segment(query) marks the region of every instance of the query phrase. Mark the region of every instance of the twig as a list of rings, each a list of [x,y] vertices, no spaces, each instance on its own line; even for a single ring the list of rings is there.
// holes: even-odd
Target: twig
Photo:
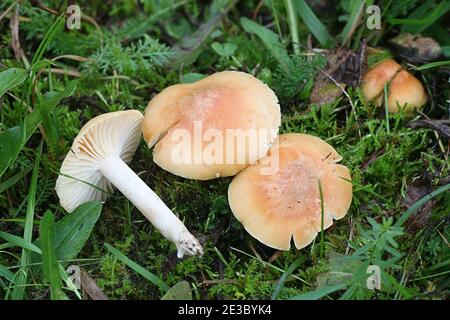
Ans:
[[[260,0],[255,9],[252,15],[252,20],[256,20],[256,18],[258,15],[261,8],[265,1],[264,0]]]
[[[30,66],[23,50],[22,49],[20,44],[19,31],[19,4],[17,3],[15,7],[15,10],[10,20],[11,38],[11,43],[15,56],[16,60],[22,60],[26,67]]]
[[[49,71],[50,73],[67,75],[77,77],[81,77],[81,73],[80,72],[76,70],[64,69],[54,68],[50,68]],[[47,69],[43,69],[44,72],[48,72]]]
[[[17,3],[17,1],[16,1],[11,5],[1,14],[0,15],[0,21],[10,12]]]
[[[33,6],[50,13],[57,16],[61,15],[59,13],[59,12],[55,10],[45,6],[40,3],[40,1],[36,0],[30,0],[30,4]]]
[[[86,294],[93,300],[109,300],[109,299],[106,295],[100,288],[95,281],[87,272],[87,271],[82,268],[81,269],[80,279],[81,283],[81,287]]]
[[[347,244],[347,246],[345,252],[345,256],[348,256],[350,251],[351,246],[350,243],[352,241],[354,233],[354,225],[353,221],[352,216],[350,216],[350,220],[349,222],[350,226],[349,237]]]
[[[361,170],[363,171],[367,169],[367,167],[368,167],[382,155],[385,153],[386,148],[385,147],[381,147],[383,148],[377,150],[369,156],[369,157],[365,162],[364,161],[360,167]]]
[[[312,37],[311,33],[309,33],[307,39],[307,61],[311,61],[314,53],[313,52],[313,48]]]
[[[91,62],[96,61],[93,59],[84,57],[76,55],[61,55],[51,59],[52,61],[56,61],[62,59],[68,59],[80,62]]]

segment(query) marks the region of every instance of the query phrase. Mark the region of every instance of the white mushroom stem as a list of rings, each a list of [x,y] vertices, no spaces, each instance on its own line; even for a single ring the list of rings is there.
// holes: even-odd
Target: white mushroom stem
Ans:
[[[103,161],[101,168],[102,174],[126,197],[135,205],[138,209],[162,234],[166,238],[174,243],[178,250],[177,255],[180,259],[186,253],[192,255],[202,254],[203,250],[197,239],[189,232],[185,226],[179,219],[166,205],[158,196],[155,192],[150,189],[139,177],[134,171],[132,171],[124,161],[118,157],[111,157]]]

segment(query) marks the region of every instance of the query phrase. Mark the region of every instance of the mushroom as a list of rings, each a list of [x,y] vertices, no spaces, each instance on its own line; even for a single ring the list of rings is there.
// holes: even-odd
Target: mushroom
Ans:
[[[401,68],[399,64],[392,59],[387,59],[377,64],[369,71],[365,74],[362,80],[362,90],[365,97],[369,100],[375,99],[375,105],[379,107],[382,103],[382,97],[385,84],[392,79]]]
[[[225,71],[214,74],[194,83],[173,85],[165,89],[151,100],[146,108],[142,127],[144,138],[150,149],[154,146],[153,157],[154,162],[164,169],[176,175],[191,179],[206,180],[224,176],[232,176],[265,155],[277,136],[281,120],[280,108],[275,93],[265,84],[250,74],[234,71]]]
[[[255,238],[268,246],[281,250],[289,250],[293,238],[296,249],[300,249],[311,243],[322,229],[322,207],[319,183],[322,189],[323,209],[323,229],[330,227],[335,219],[340,219],[345,216],[350,206],[352,198],[352,185],[349,170],[344,166],[337,163],[342,159],[333,147],[317,137],[305,134],[293,133],[280,135],[266,157],[261,159],[255,164],[248,167],[233,178],[228,190],[229,204],[234,215],[243,225],[246,230]],[[267,164],[277,160],[279,167],[275,174],[270,175],[262,174],[262,170]]]
[[[402,109],[408,112],[422,107],[427,101],[427,96],[421,82],[407,71],[402,69],[398,63],[391,59],[387,59],[382,62],[375,65],[370,71],[366,73],[362,80],[362,90],[366,99],[374,101],[375,106],[381,106],[384,95],[384,85],[389,84],[388,99],[388,112],[395,113]]]
[[[180,259],[185,253],[191,255],[202,254],[202,248],[198,241],[187,229],[184,225],[164,203],[127,165],[131,160],[140,142],[143,115],[137,110],[126,110],[99,115],[85,124],[76,137],[70,150],[63,162],[56,184],[56,191],[62,207],[70,212],[83,203],[94,200],[106,201],[114,186],[122,192],[167,239],[175,243]]]
[[[407,71],[403,70],[397,73],[397,74],[391,82],[389,90],[388,99],[388,108],[389,112],[394,113],[398,112],[403,108],[406,112],[411,111],[415,109],[419,109],[426,104],[427,100],[427,95],[421,82]]]

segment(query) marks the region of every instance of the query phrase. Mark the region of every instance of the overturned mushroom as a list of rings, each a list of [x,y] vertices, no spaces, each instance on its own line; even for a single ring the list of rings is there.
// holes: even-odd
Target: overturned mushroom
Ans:
[[[384,86],[388,84],[388,112],[395,113],[402,109],[408,112],[420,108],[427,103],[427,96],[423,86],[418,79],[405,70],[402,70],[401,66],[392,59],[388,59],[375,65],[370,71],[366,73],[362,80],[362,91],[367,100],[373,100],[375,105],[379,106],[383,103],[384,93]]]
[[[206,180],[222,176],[231,176],[265,155],[278,134],[281,118],[277,97],[271,89],[261,81],[249,74],[233,71],[227,71],[214,74],[194,83],[174,85],[165,89],[151,100],[146,109],[142,128],[145,140],[150,148],[154,146],[153,156],[154,162],[164,169],[174,174],[187,178]]]
[[[324,214],[323,219],[323,229],[331,226],[334,219],[340,219],[345,216],[350,206],[352,198],[352,185],[349,171],[345,166],[337,164],[342,158],[329,144],[317,137],[304,134],[284,134],[279,137],[267,156],[238,174],[231,183],[228,191],[229,203],[233,213],[251,235],[266,245],[281,250],[289,250],[292,238],[297,249],[303,248],[313,241],[322,227],[322,211],[319,182],[322,189]],[[262,170],[269,162],[277,161],[279,167],[276,173],[270,175],[262,174]]]
[[[202,254],[202,248],[198,241],[187,229],[184,225],[163,202],[127,165],[131,160],[139,144],[141,133],[142,114],[138,111],[129,110],[103,114],[91,120],[81,129],[63,163],[56,184],[56,191],[60,199],[61,206],[69,212],[85,202],[95,200],[105,201],[114,186],[122,192],[167,239],[175,243],[178,250],[178,256],[182,257],[185,253],[191,255]]]

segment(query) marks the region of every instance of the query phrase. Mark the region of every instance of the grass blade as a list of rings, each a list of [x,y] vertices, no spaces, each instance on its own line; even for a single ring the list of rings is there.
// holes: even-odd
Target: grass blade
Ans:
[[[4,278],[11,283],[12,282],[14,281],[14,274],[7,268],[1,265],[0,266],[0,277],[2,277]]]
[[[271,297],[272,300],[276,300],[284,286],[284,284],[286,280],[299,266],[304,260],[305,258],[306,257],[302,256],[298,258],[289,266],[289,267],[286,271],[280,278],[277,284]]]
[[[32,65],[39,62],[40,61],[50,42],[53,37],[58,29],[58,28],[65,20],[65,14],[61,14],[61,15],[57,17],[53,24],[50,27],[46,33],[38,48],[33,56],[31,64]]]
[[[25,222],[24,233],[23,238],[25,242],[32,243],[32,235],[34,219],[34,215],[36,195],[36,189],[39,170],[40,162],[42,151],[42,141],[36,153],[36,157],[33,170],[27,202],[27,208]],[[11,297],[14,300],[22,300],[24,296],[25,290],[25,285],[27,281],[28,273],[28,266],[30,262],[30,251],[27,249],[23,249],[22,252],[21,263],[21,267],[18,271],[18,275],[16,279],[16,285],[13,290]]]
[[[330,47],[334,43],[332,38],[325,27],[312,10],[306,2],[305,0],[299,0],[293,2],[294,8],[303,21],[314,36],[324,48]]]
[[[39,231],[41,241],[42,255],[42,259],[43,263],[42,266],[44,275],[50,285],[51,295],[51,300],[66,300],[68,299],[61,287],[61,283],[62,279],[59,270],[59,265],[57,261],[55,251],[53,245],[53,241],[55,226],[55,218],[52,212],[47,211],[44,215],[41,221]]]
[[[438,67],[450,65],[450,60],[445,60],[447,61],[439,61],[426,64],[423,65],[418,67],[412,67],[412,69],[419,71],[427,70],[430,69]]]
[[[0,231],[0,238],[2,238],[7,241],[11,244],[15,246],[19,246],[20,247],[36,253],[38,254],[42,254],[41,249],[32,243],[26,241],[22,238],[2,231]]]
[[[288,300],[317,300],[327,295],[340,290],[344,289],[347,285],[345,282],[344,284],[342,284],[320,288],[309,292],[292,297]]]
[[[297,25],[297,20],[295,12],[293,6],[292,0],[285,0],[285,5],[288,16],[288,21],[291,35],[294,54],[299,55],[300,53],[298,28]]]
[[[384,87],[384,100],[385,112],[386,130],[388,136],[390,135],[390,131],[389,114],[388,97],[388,83],[386,83]]]
[[[242,17],[240,21],[242,26],[246,32],[256,35],[263,43],[266,48],[271,52],[274,57],[280,64],[285,71],[289,71],[289,67],[291,62],[286,50],[281,43],[278,35],[261,25],[247,18]]]
[[[51,155],[54,156],[57,154],[58,148],[58,135],[54,124],[52,120],[51,113],[49,109],[44,102],[43,97],[39,94],[37,94],[38,100],[37,106],[36,108],[40,114],[40,116],[45,133],[44,137],[47,143],[47,146]]]
[[[53,246],[57,260],[63,265],[65,266],[67,261],[69,261],[75,258],[84,246],[91,234],[94,227],[100,216],[102,208],[102,203],[98,201],[92,201],[81,205],[74,210],[71,214],[65,216],[55,224],[55,230],[53,240]],[[33,254],[31,258],[33,263],[39,263],[41,258],[39,255]],[[36,245],[41,247],[41,240],[39,237],[35,242]]]
[[[345,46],[350,40],[356,29],[363,13],[363,10],[365,5],[365,1],[354,1],[352,4],[349,16],[349,19],[346,24],[343,30],[341,35],[342,37],[341,46]]]
[[[422,32],[427,29],[437,21],[449,11],[450,11],[450,0],[441,1],[433,8],[435,9],[431,8],[435,5],[435,1],[430,0],[425,2],[413,12],[410,15],[407,19],[393,19],[389,21],[392,24],[403,24],[402,32],[407,32],[415,34]],[[426,18],[422,17],[426,16]]]
[[[34,166],[30,165],[18,173],[0,184],[0,194],[2,193],[11,187],[19,181],[24,177],[32,170],[33,167]]]
[[[395,224],[396,227],[399,227],[403,225],[410,216],[414,213],[426,203],[436,196],[449,190],[450,190],[450,184],[445,184],[447,185],[442,186],[429,194],[425,196],[412,205],[398,220]]]
[[[320,179],[319,181],[319,190],[320,198],[321,218],[321,222],[320,241],[320,254],[322,258],[324,254],[324,247],[325,243],[324,238],[324,201],[322,185]]]
[[[109,244],[105,243],[104,245],[108,250],[111,253],[118,259],[124,263],[129,267],[148,280],[160,288],[165,294],[170,288],[165,282],[155,275],[136,263],[130,259],[125,255],[121,252]]]

